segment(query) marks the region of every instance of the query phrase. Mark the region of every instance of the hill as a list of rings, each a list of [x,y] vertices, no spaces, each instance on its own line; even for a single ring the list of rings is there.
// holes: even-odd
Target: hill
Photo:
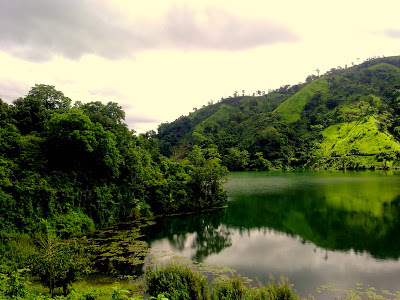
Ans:
[[[285,85],[264,95],[252,96],[236,96],[227,98],[199,109],[170,123],[164,123],[159,126],[157,135],[162,153],[167,156],[176,155],[187,145],[197,145],[201,148],[213,147],[229,170],[263,169],[276,168],[280,169],[309,168],[355,169],[396,167],[400,165],[399,158],[400,142],[400,56],[369,59],[361,64],[347,68],[335,67],[321,76],[312,75],[307,77],[306,82],[293,86]]]

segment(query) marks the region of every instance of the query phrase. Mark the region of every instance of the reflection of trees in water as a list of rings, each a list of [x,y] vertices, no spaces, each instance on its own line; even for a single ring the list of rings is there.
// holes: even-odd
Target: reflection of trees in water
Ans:
[[[303,241],[309,241],[322,248],[329,250],[336,250],[347,251],[352,249],[356,252],[368,252],[374,257],[383,259],[392,258],[396,259],[400,257],[400,196],[395,197],[391,202],[379,203],[379,213],[373,210],[357,210],[356,206],[353,211],[342,208],[335,208],[329,205],[324,195],[316,195],[311,198],[308,192],[303,194],[297,192],[296,195],[287,195],[283,197],[279,195],[244,196],[230,204],[235,207],[229,208],[226,220],[228,226],[243,228],[250,230],[268,228],[291,235],[299,235]]]
[[[230,230],[223,224],[225,219],[226,214],[225,210],[208,213],[200,214],[161,219],[157,220],[156,224],[148,228],[147,232],[144,233],[148,237],[150,246],[152,240],[167,238],[172,247],[179,251],[183,251],[187,242],[189,237],[194,236],[192,243],[191,248],[197,250],[196,251],[192,258],[200,262],[201,262],[208,256],[212,254],[218,253],[224,249],[232,245]]]
[[[193,241],[192,248],[196,249],[196,253],[192,259],[201,262],[209,255],[219,253],[223,249],[231,246],[232,244],[230,234],[231,236],[230,230],[225,226],[223,225],[218,228],[214,228],[209,226],[204,227],[204,230],[197,232],[195,239]]]
[[[187,238],[187,234],[185,233],[181,234],[177,234],[170,236],[168,236],[168,240],[171,246],[179,251],[183,251],[185,247],[185,245]]]
[[[398,259],[400,255],[400,196],[395,197],[391,202],[377,202],[373,202],[379,213],[372,209],[346,209],[346,207],[332,207],[323,193],[316,193],[310,196],[309,192],[301,194],[298,190],[295,194],[277,195],[244,196],[231,203],[227,210],[203,214],[162,219],[158,220],[156,225],[150,227],[150,231],[145,233],[149,241],[167,238],[171,246],[181,253],[187,246],[196,250],[192,258],[200,262],[210,255],[215,254],[232,245],[231,231],[238,230],[240,235],[250,235],[256,229],[265,235],[270,233],[294,236],[299,236],[303,242],[309,241],[317,246],[326,250],[333,250],[348,251],[352,249],[357,253],[367,252],[376,258],[385,259]]]

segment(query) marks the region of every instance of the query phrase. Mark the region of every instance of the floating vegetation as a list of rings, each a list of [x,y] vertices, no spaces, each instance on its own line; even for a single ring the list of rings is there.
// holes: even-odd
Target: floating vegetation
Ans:
[[[356,283],[354,287],[346,289],[341,288],[335,284],[330,283],[329,285],[324,285],[317,289],[317,294],[324,294],[328,293],[330,294],[334,294],[335,299],[372,299],[387,300],[400,299],[400,291],[392,292],[385,290],[379,290],[369,285],[365,287],[362,283]],[[315,297],[318,298],[326,298],[324,297]]]
[[[141,232],[142,227],[154,224],[153,220],[142,220],[141,222],[117,224],[95,233],[87,239],[88,244],[95,258],[95,266],[99,271],[106,272],[116,275],[125,274],[132,274],[141,273],[143,263],[145,258],[149,253],[149,248],[147,242],[144,241]]]

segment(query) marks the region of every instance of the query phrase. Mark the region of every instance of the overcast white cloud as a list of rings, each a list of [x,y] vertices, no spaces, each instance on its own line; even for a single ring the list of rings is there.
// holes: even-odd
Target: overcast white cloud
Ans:
[[[150,1],[128,0],[2,0],[0,6],[0,97],[9,102],[28,93],[30,87],[40,83],[53,85],[74,101],[87,101],[117,102],[126,110],[126,120],[129,126],[139,132],[155,129],[160,122],[172,121],[182,115],[186,115],[195,107],[199,108],[212,99],[215,101],[244,89],[246,94],[303,81],[318,68],[322,73],[336,66],[343,66],[378,55],[383,56],[400,55],[400,46],[398,16],[400,0],[383,0],[371,6],[360,0],[339,0],[322,5],[320,0],[290,0],[272,1],[258,0],[238,1],[210,0],[196,1],[174,0]]]
[[[284,25],[261,19],[255,20],[234,15],[224,10],[211,7],[198,11],[186,5],[174,5],[158,20],[148,19],[144,16],[137,16],[135,20],[130,20],[111,6],[99,1],[91,1],[71,0],[67,1],[41,0],[14,0],[3,3],[0,12],[0,48],[20,58],[35,61],[47,61],[57,54],[72,59],[79,59],[82,55],[89,54],[97,55],[110,59],[132,58],[134,54],[142,51],[160,49],[205,50],[225,50],[230,51],[241,50],[281,42],[294,42],[299,38]]]
[[[6,79],[1,79],[0,82],[0,98],[5,99],[14,100],[27,94],[27,92],[29,88],[29,86],[20,82],[12,80]]]
[[[387,29],[386,31],[385,29],[385,34],[390,37],[393,38],[399,38],[400,40],[400,29]]]

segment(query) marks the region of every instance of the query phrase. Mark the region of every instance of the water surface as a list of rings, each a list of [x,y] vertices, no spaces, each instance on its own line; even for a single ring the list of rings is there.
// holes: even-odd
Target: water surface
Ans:
[[[344,288],[360,283],[373,286],[378,289],[399,290],[400,273],[400,173],[392,172],[238,172],[230,174],[230,180],[225,184],[229,197],[228,209],[219,212],[160,220],[148,233],[150,246],[155,249],[171,251],[197,261],[224,266],[235,269],[239,274],[266,283],[271,275],[277,278],[281,275],[287,276],[301,296],[306,296],[310,293],[315,293],[316,287],[333,282]]]

